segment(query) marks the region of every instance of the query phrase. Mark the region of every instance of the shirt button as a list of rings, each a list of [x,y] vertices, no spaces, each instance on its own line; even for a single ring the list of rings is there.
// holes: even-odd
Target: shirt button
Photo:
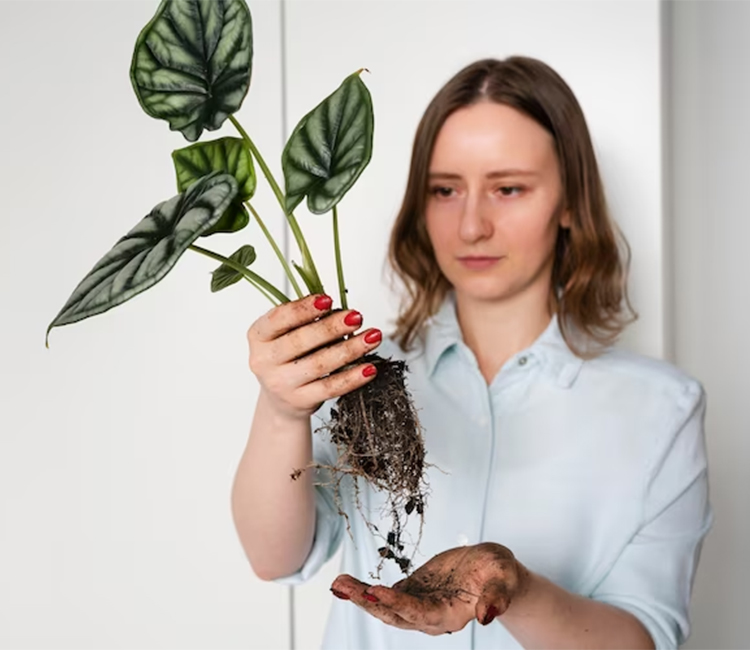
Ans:
[[[457,538],[457,542],[459,546],[467,546],[469,543],[469,537],[464,534],[459,534]]]
[[[523,356],[519,358],[518,362],[519,366],[523,366],[527,364],[528,358],[525,356]]]
[[[477,420],[477,424],[482,427],[486,426],[487,424],[487,418],[483,417],[481,417]]]

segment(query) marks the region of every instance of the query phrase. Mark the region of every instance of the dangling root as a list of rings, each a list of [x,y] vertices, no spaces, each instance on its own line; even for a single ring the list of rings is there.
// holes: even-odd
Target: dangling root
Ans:
[[[341,506],[339,491],[341,481],[348,475],[354,477],[355,503],[370,531],[383,539],[384,544],[379,550],[381,560],[376,570],[378,576],[385,560],[395,560],[403,573],[408,574],[420,539],[415,542],[411,558],[405,554],[406,541],[402,539],[408,517],[415,511],[420,520],[420,538],[424,519],[424,510],[428,487],[424,473],[426,468],[424,442],[418,417],[405,383],[406,363],[400,360],[386,360],[377,355],[368,355],[362,360],[376,365],[378,372],[376,378],[364,386],[339,398],[335,408],[331,409],[330,423],[318,430],[326,430],[337,447],[338,457],[336,466],[313,465],[333,471],[334,478],[331,482],[340,514],[345,517],[350,535],[349,521]],[[366,517],[360,502],[358,480],[360,476],[378,491],[385,491],[387,495],[387,513],[391,518],[391,529],[383,534]]]

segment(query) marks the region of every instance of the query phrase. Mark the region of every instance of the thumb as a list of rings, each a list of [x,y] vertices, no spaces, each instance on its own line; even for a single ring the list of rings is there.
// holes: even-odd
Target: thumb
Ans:
[[[506,581],[502,579],[497,578],[488,580],[484,587],[475,607],[475,612],[477,620],[483,625],[488,625],[498,616],[503,614],[507,609],[510,603],[510,598],[509,589]]]

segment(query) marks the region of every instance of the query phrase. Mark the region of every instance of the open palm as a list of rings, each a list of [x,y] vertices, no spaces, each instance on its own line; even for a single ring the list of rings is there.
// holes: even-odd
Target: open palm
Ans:
[[[371,586],[345,574],[337,577],[331,588],[337,597],[351,600],[372,615],[386,623],[402,629],[418,630],[431,635],[436,635],[458,631],[474,618],[485,625],[506,611],[513,597],[519,592],[525,571],[509,549],[499,544],[487,542],[476,545],[451,549],[435,556],[409,576],[390,587],[375,585]]]

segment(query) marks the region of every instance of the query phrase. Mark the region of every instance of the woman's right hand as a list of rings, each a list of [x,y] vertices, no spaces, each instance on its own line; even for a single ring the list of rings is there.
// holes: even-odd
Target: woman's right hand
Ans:
[[[383,338],[380,330],[372,328],[353,336],[362,323],[361,313],[351,310],[331,312],[332,299],[324,295],[312,295],[275,307],[253,323],[246,334],[250,350],[249,367],[258,379],[266,398],[277,412],[293,419],[305,420],[317,410],[324,401],[341,396],[371,381],[378,372],[373,364],[361,363],[340,372],[335,371],[355,361],[378,346]],[[343,341],[345,335],[353,335]]]

